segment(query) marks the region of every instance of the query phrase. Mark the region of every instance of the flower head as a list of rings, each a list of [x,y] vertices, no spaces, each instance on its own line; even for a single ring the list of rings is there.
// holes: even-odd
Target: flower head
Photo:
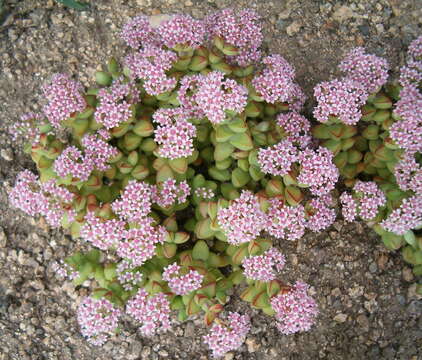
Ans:
[[[120,240],[124,237],[125,231],[124,227],[126,222],[117,219],[105,220],[98,217],[92,212],[88,212],[88,213],[85,217],[85,224],[81,230],[81,236],[83,239],[92,243],[92,245],[102,250],[106,250],[117,245]]]
[[[304,235],[306,222],[305,221],[305,211],[303,205],[291,206],[287,206],[278,198],[272,198],[270,201],[270,206],[267,212],[267,225],[265,229],[269,234],[280,239],[296,240],[300,238]]]
[[[177,203],[181,204],[185,202],[187,198],[190,194],[190,187],[186,181],[182,181],[177,184],[175,179],[169,178],[155,187],[152,200],[160,206],[166,208],[171,206]]]
[[[238,349],[242,345],[245,340],[246,336],[250,329],[250,321],[249,316],[231,312],[227,317],[227,322],[218,321],[213,324],[208,334],[204,338],[204,343],[207,344],[212,352],[213,357],[220,357],[229,351]]]
[[[190,270],[183,274],[182,269],[177,263],[174,263],[165,267],[162,276],[164,281],[167,281],[171,291],[178,295],[185,295],[201,287],[204,276],[195,270]]]
[[[300,166],[300,172],[298,178],[297,177],[298,182],[306,185],[310,187],[310,190],[313,195],[320,196],[327,194],[332,190],[333,190],[339,176],[339,172],[333,161],[333,153],[325,147],[320,147],[315,150],[310,149],[306,149],[300,152],[298,157]]]
[[[265,227],[266,223],[266,214],[260,209],[260,205],[257,197],[252,192],[245,190],[243,190],[240,197],[232,202],[232,204],[227,208],[220,209],[217,216],[219,224],[228,239],[229,243],[237,245],[241,243],[248,242],[255,239]]]
[[[66,177],[69,175],[73,178],[77,179],[80,181],[87,181],[91,173],[94,169],[94,163],[91,157],[85,155],[75,146],[68,146],[56,159],[54,162],[54,170],[58,176],[62,177]]]
[[[386,230],[394,233],[398,235],[404,235],[408,231],[416,228],[422,225],[422,195],[415,195],[409,198],[404,199],[400,207],[392,211],[392,213],[384,220],[380,223],[382,227]]]
[[[148,16],[140,15],[135,17],[129,22],[124,25],[120,35],[127,45],[137,50],[140,46],[154,45],[159,46],[160,42],[158,33],[151,27]]]
[[[195,195],[202,199],[208,199],[208,200],[212,199],[215,195],[213,190],[209,188],[204,187],[200,187],[196,189],[195,190]]]
[[[190,156],[193,152],[193,140],[196,135],[196,127],[188,121],[183,108],[161,108],[154,113],[153,120],[159,124],[154,131],[155,140],[160,146],[158,152],[161,157],[172,159],[181,158]]]
[[[382,190],[378,186],[375,182],[369,182],[357,181],[353,189],[357,195],[358,201],[358,208],[359,216],[364,220],[370,220],[374,218],[377,214],[380,207],[386,205],[386,198]]]
[[[134,82],[124,83],[122,79],[118,79],[108,88],[103,88],[98,91],[99,104],[96,109],[95,116],[96,121],[109,129],[116,127],[130,119],[132,115],[131,105],[139,101],[139,91]]]
[[[61,122],[72,116],[73,114],[84,110],[86,106],[86,102],[82,94],[83,88],[82,84],[71,79],[69,75],[65,74],[54,74],[50,83],[43,86],[43,92],[48,102],[44,107],[43,110],[48,119],[53,127],[60,128]]]
[[[346,192],[343,192],[340,197],[340,199],[342,207],[342,214],[345,220],[349,222],[353,222],[357,216],[357,204],[352,195]]]
[[[167,296],[163,293],[159,293],[152,296],[148,295],[145,289],[140,288],[135,296],[127,302],[126,309],[126,313],[141,323],[140,332],[143,336],[153,336],[158,332],[170,329],[170,304]]]
[[[40,138],[40,131],[38,126],[42,121],[42,115],[31,112],[22,115],[19,122],[13,124],[9,129],[9,131],[12,136],[13,141],[17,141],[18,139],[22,139],[33,144],[38,143]]]
[[[309,133],[311,126],[309,120],[305,117],[294,111],[286,113],[280,113],[277,117],[277,123],[282,129],[287,137],[292,143],[296,143],[300,148],[304,148],[308,147],[311,142],[311,137]]]
[[[309,286],[303,282],[297,281],[293,287],[289,287],[281,290],[279,294],[272,298],[271,303],[272,308],[276,312],[275,317],[277,321],[277,329],[283,334],[287,335],[299,332],[308,331],[314,323],[318,312],[317,304],[314,299],[307,294]]]
[[[401,160],[395,165],[394,172],[395,177],[396,181],[400,188],[404,191],[411,190],[420,195],[422,194],[422,167],[416,160],[414,154],[406,152],[403,156]]]
[[[125,64],[130,71],[130,74],[133,79],[139,79],[143,81],[143,86],[148,94],[155,95],[170,91],[176,86],[177,82],[175,78],[167,76],[166,71],[171,69],[173,62],[177,61],[177,56],[173,51],[165,50],[155,46],[145,46],[144,48],[133,54],[128,55],[125,60]]]
[[[91,159],[94,166],[97,170],[101,171],[105,171],[111,167],[107,163],[110,159],[118,154],[118,150],[114,147],[106,142],[103,138],[104,132],[99,132],[96,134],[88,134],[83,137],[81,143],[84,148],[85,156]]]
[[[270,147],[265,149],[261,148],[258,153],[258,161],[263,172],[269,174],[276,176],[283,176],[287,174],[291,171],[292,164],[298,161],[298,156],[299,152],[296,146],[294,146],[290,139],[285,139],[274,145]]]
[[[152,186],[143,182],[139,182],[135,180],[132,180],[128,182],[120,199],[116,200],[112,203],[112,210],[121,217],[129,222],[136,222],[144,218],[150,213],[152,204]]]
[[[262,29],[259,23],[259,17],[257,13],[252,10],[247,9],[238,11],[228,8],[217,12],[207,17],[206,21],[210,38],[212,39],[217,36],[223,39],[226,43],[236,47],[238,50],[238,54],[230,57],[230,60],[242,66],[246,66],[259,60],[261,56],[259,49],[263,39]]]
[[[276,274],[274,269],[278,272],[282,270],[285,264],[285,258],[283,254],[278,250],[276,248],[272,247],[263,254],[261,255],[248,257],[243,260],[242,264],[244,268],[244,275],[249,279],[261,281],[266,282],[270,281],[276,278]]]
[[[305,208],[307,220],[306,223],[306,227],[311,230],[315,232],[319,232],[327,228],[333,224],[335,220],[336,216],[335,210],[331,207],[332,199],[330,195],[325,195],[311,200],[310,201]]]
[[[338,117],[341,122],[350,125],[356,124],[360,119],[362,117],[361,108],[365,103],[368,97],[368,94],[363,84],[348,78],[344,78],[342,79],[323,82],[317,85],[314,89],[314,94],[318,102],[317,106],[314,110],[314,115],[317,120],[323,123],[329,121],[330,117]]]
[[[202,79],[199,87],[196,93],[195,98],[197,104],[211,123],[216,124],[220,123],[226,120],[226,115],[225,111],[228,110],[238,113],[242,112],[247,103],[247,89],[243,86],[238,84],[235,80],[225,78],[223,73],[218,71],[212,71]]]
[[[204,22],[200,20],[193,19],[192,17],[185,15],[175,15],[170,19],[161,23],[157,30],[160,35],[165,46],[169,48],[174,48],[178,45],[187,46],[193,49],[198,48],[203,42],[205,37],[206,29]]]
[[[81,331],[82,335],[86,337],[91,344],[99,346],[104,344],[108,337],[108,334],[112,332],[117,328],[119,319],[121,315],[121,310],[116,307],[106,299],[95,300],[89,297],[85,297],[78,308],[77,318]]]
[[[364,48],[359,47],[350,51],[346,57],[339,66],[340,70],[346,73],[347,77],[362,84],[368,93],[372,93],[378,90],[383,85],[384,85],[388,78],[388,64],[386,60],[371,54],[366,54]]]

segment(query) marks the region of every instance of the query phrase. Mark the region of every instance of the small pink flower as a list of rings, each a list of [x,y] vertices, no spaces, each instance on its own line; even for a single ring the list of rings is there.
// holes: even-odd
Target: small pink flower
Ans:
[[[122,218],[130,222],[136,222],[148,216],[151,210],[152,202],[152,185],[143,182],[139,182],[135,180],[132,180],[128,182],[120,199],[116,200],[112,203],[112,210]]]
[[[333,161],[333,153],[325,147],[318,147],[316,150],[306,149],[300,152],[298,158],[300,166],[300,172],[298,178],[297,177],[298,182],[309,186],[310,190],[313,195],[320,196],[327,194],[332,190],[333,190],[339,176],[339,172]]]
[[[108,338],[108,335],[116,330],[120,316],[121,316],[122,312],[106,299],[95,300],[86,296],[78,307],[77,318],[81,331],[82,335],[86,337],[91,344],[99,346],[103,345]]]
[[[170,178],[156,186],[152,194],[152,200],[160,206],[164,208],[167,208],[177,203],[181,204],[185,202],[187,198],[190,194],[190,187],[186,181],[182,181],[177,184],[175,179]]]
[[[280,332],[285,335],[293,334],[294,333],[308,331],[315,322],[315,319],[318,313],[318,308],[314,299],[307,294],[308,287],[310,286],[298,280],[292,288],[284,289],[277,295],[271,299],[271,305],[274,311],[276,312],[275,317],[277,321],[277,327]]]
[[[353,222],[357,216],[357,204],[352,195],[348,194],[347,192],[343,192],[340,197],[340,199],[342,206],[342,214],[345,220],[349,222]]]
[[[204,111],[201,109],[197,102],[197,92],[205,78],[205,76],[201,74],[185,75],[180,81],[180,87],[178,91],[178,99],[181,105],[182,105],[187,116],[195,118],[203,118],[205,115]]]
[[[305,96],[298,86],[298,85],[294,83],[295,72],[294,68],[281,56],[277,54],[271,55],[263,59],[263,63],[268,66],[258,75],[252,80],[252,83],[258,93],[266,102],[273,103],[279,102],[292,104],[297,103],[291,110],[299,111],[302,103],[303,106]]]
[[[382,227],[386,230],[394,233],[398,235],[404,235],[408,231],[420,227],[422,224],[422,195],[415,195],[409,198],[404,199],[400,207],[392,211],[387,218],[380,223]]]
[[[85,240],[91,242],[93,246],[97,247],[102,250],[106,250],[117,245],[120,240],[124,237],[125,231],[124,227],[126,222],[116,219],[104,220],[96,216],[93,212],[89,212],[85,217],[85,224],[81,230],[81,237]]]
[[[260,209],[260,205],[257,197],[252,192],[245,190],[243,190],[240,197],[232,202],[228,208],[221,208],[218,212],[217,218],[220,226],[227,237],[229,243],[236,245],[254,240],[266,226],[266,214]]]
[[[167,233],[164,227],[160,226],[153,226],[154,219],[148,217],[136,220],[136,227],[132,228],[123,232],[123,240],[117,244],[117,255],[124,259],[129,260],[133,266],[140,266],[144,264],[144,262],[152,258],[155,254],[156,244],[163,243]]]
[[[54,262],[52,265],[52,269],[55,273],[58,278],[62,280],[65,279],[69,280],[73,280],[79,276],[79,272],[73,270],[72,267],[67,264],[61,260],[59,261],[61,262]]]
[[[278,273],[282,270],[285,264],[285,258],[283,254],[278,250],[276,248],[272,247],[263,254],[258,256],[254,256],[248,257],[243,260],[242,264],[244,268],[244,275],[248,278],[254,280],[266,282],[270,281],[276,278],[276,274],[274,268]]]
[[[396,181],[400,188],[404,191],[412,190],[417,194],[422,195],[422,167],[416,160],[414,154],[406,152],[408,153],[404,153],[402,158],[395,166],[394,173]]]
[[[204,338],[204,343],[207,344],[212,352],[213,358],[221,357],[229,351],[238,349],[242,345],[245,340],[246,336],[250,329],[250,320],[249,316],[231,312],[227,317],[227,322],[219,321],[213,324],[208,334]]]
[[[300,238],[304,235],[306,222],[305,221],[305,211],[303,205],[291,206],[286,206],[279,198],[272,198],[270,201],[270,206],[267,212],[267,225],[265,229],[269,234],[280,239],[296,240]]]
[[[357,181],[353,189],[357,197],[359,203],[358,207],[359,215],[363,220],[371,220],[377,215],[379,208],[386,204],[386,198],[382,190],[378,186],[375,182],[369,182]]]
[[[165,46],[169,48],[174,48],[178,45],[188,46],[193,49],[198,48],[204,41],[206,29],[203,21],[194,19],[192,17],[185,15],[174,15],[172,18],[160,24],[157,31],[160,35]]]
[[[135,79],[139,79],[143,81],[143,86],[147,93],[151,95],[156,95],[173,90],[177,83],[175,78],[167,76],[166,71],[170,70],[173,64],[177,59],[177,55],[172,51],[164,50],[159,47],[151,46],[147,45],[136,53],[128,55],[125,60],[125,64],[130,71],[131,78]]]
[[[154,131],[155,141],[160,146],[158,151],[160,156],[165,158],[172,159],[187,157],[191,155],[194,151],[193,140],[196,135],[196,127],[188,121],[183,108],[161,108],[154,113],[153,120],[159,124]]]
[[[93,160],[85,155],[75,146],[68,146],[56,159],[54,162],[54,170],[58,176],[63,177],[70,176],[80,181],[87,181],[91,173],[94,169],[94,164]]]
[[[129,22],[124,25],[120,37],[125,41],[127,45],[135,49],[137,49],[141,46],[155,45],[158,46],[160,45],[159,34],[151,27],[148,16],[140,15],[135,17]]]
[[[309,120],[305,117],[294,111],[286,113],[280,113],[277,117],[277,123],[282,129],[287,137],[287,139],[296,144],[301,148],[305,148],[308,147],[312,139],[309,133],[311,126]]]
[[[167,297],[164,293],[160,293],[150,296],[145,289],[140,288],[135,296],[128,301],[126,307],[126,313],[138,321],[142,324],[139,330],[142,336],[152,336],[159,332],[169,330],[171,326],[170,323],[170,304]]]
[[[331,207],[332,199],[330,195],[325,195],[311,200],[310,200],[306,207],[305,206],[307,219],[306,223],[306,227],[311,230],[315,232],[319,232],[327,228],[333,224],[336,218],[335,210]]]
[[[276,176],[283,176],[289,173],[293,164],[298,161],[298,156],[299,152],[297,148],[293,144],[290,139],[285,139],[274,145],[265,149],[261,148],[258,153],[258,161],[263,172],[269,174]]]
[[[259,15],[252,10],[248,9],[237,11],[229,8],[215,12],[206,18],[207,32],[211,40],[217,35],[227,43],[238,48],[240,54],[229,57],[230,61],[243,67],[259,60],[262,55],[258,49],[261,45],[263,38]]]
[[[28,142],[32,145],[38,143],[40,138],[40,131],[38,127],[42,122],[42,115],[31,112],[22,115],[19,122],[15,123],[9,128],[9,132],[12,136],[13,141],[16,141],[22,139],[27,142]]]
[[[111,167],[107,163],[110,159],[118,154],[118,150],[114,147],[103,140],[105,133],[100,131],[95,134],[88,134],[83,137],[81,143],[84,148],[85,156],[91,159],[96,169],[100,171],[105,171]]]
[[[210,200],[211,199],[215,196],[214,192],[212,189],[204,187],[200,187],[195,190],[195,195],[202,199]]]
[[[213,71],[201,79],[200,85],[196,93],[195,98],[197,104],[211,123],[216,124],[226,121],[226,110],[229,110],[238,113],[242,112],[247,103],[247,98],[248,90],[243,86],[238,84],[235,80],[226,78],[222,72],[217,71]]]
[[[74,113],[82,111],[86,108],[86,102],[82,94],[83,90],[82,84],[71,79],[69,75],[65,74],[54,74],[50,83],[43,86],[43,92],[48,102],[44,107],[43,110],[48,119],[53,127],[60,128],[61,122],[74,115]]]
[[[96,121],[109,129],[116,127],[130,119],[132,115],[131,105],[139,101],[139,91],[134,82],[124,83],[122,79],[119,79],[114,81],[110,87],[100,89],[97,96],[99,100],[99,104],[96,109],[95,116]]]
[[[344,78],[342,79],[323,82],[317,85],[314,89],[314,94],[319,104],[314,108],[314,115],[316,119],[322,123],[329,121],[330,117],[338,117],[341,122],[350,125],[354,125],[362,118],[361,108],[365,103],[368,97],[368,94],[363,84],[360,83],[348,78]]]
[[[177,295],[185,295],[191,292],[200,288],[204,277],[198,271],[194,270],[189,270],[186,274],[182,275],[181,268],[176,262],[172,264],[163,269],[162,277],[164,281],[167,281],[171,291]]]
[[[371,54],[366,54],[364,48],[359,47],[350,51],[346,57],[339,66],[340,70],[346,73],[347,77],[363,85],[368,93],[375,93],[381,86],[385,84],[388,78],[388,64],[386,60]]]
[[[118,263],[116,270],[118,280],[126,291],[132,291],[136,285],[137,287],[141,282],[143,278],[143,273],[136,270],[140,269],[133,265],[130,260],[126,260],[124,259]]]

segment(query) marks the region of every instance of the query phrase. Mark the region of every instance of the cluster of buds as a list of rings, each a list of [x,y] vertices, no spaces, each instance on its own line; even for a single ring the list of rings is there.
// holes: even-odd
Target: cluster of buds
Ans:
[[[200,312],[211,331],[204,339],[216,358],[241,346],[250,327],[249,316],[235,313],[225,316],[223,311],[231,287],[245,285],[241,298],[275,319],[275,324],[282,334],[308,331],[316,320],[318,306],[308,294],[308,285],[298,281],[292,286],[279,280],[286,261],[269,236],[294,241],[302,237],[307,229],[318,232],[330,227],[336,216],[331,192],[341,174],[353,191],[342,195],[346,219],[351,220],[358,216],[371,223],[389,245],[396,248],[406,242],[405,258],[416,265],[415,271],[422,272],[421,237],[411,231],[421,226],[421,168],[420,141],[411,136],[421,132],[419,80],[420,40],[411,46],[411,59],[401,80],[403,88],[399,93],[397,86],[386,86],[387,63],[361,49],[354,50],[341,65],[346,78],[321,84],[314,90],[319,102],[314,116],[323,123],[311,129],[310,121],[300,113],[305,97],[296,82],[294,69],[281,55],[271,55],[261,59],[260,46],[263,37],[257,14],[249,10],[238,12],[221,10],[201,21],[177,14],[153,28],[147,17],[139,16],[123,28],[122,38],[133,50],[120,66],[114,58],[95,77],[98,85],[85,91],[79,83],[64,75],[56,75],[43,91],[47,102],[42,115],[28,114],[14,131],[28,141],[25,149],[35,162],[39,176],[26,171],[19,175],[17,184],[10,194],[10,203],[33,216],[44,215],[51,226],[68,228],[75,240],[82,238],[95,248],[87,253],[76,253],[55,269],[62,277],[69,273],[76,285],[93,286],[92,298],[85,299],[79,308],[78,319],[83,333],[94,344],[101,345],[115,329],[120,315],[126,313],[139,322],[141,335],[148,336],[170,329],[172,311],[181,322]],[[321,145],[312,140],[312,135],[321,140]],[[261,60],[263,69],[255,69]]]
[[[319,102],[314,114],[321,123],[312,129],[313,136],[321,140],[321,144],[334,153],[334,160],[346,185],[352,189],[340,195],[343,216],[346,221],[352,221],[358,217],[368,223],[381,237],[386,247],[392,250],[401,248],[404,259],[414,266],[414,275],[422,275],[422,237],[420,231],[422,224],[422,149],[421,145],[422,131],[422,95],[420,88],[422,77],[422,36],[410,44],[407,64],[401,71],[399,83],[386,84],[388,67],[386,61],[373,55],[366,54],[362,48],[352,50],[340,65],[340,69],[347,74],[345,78],[331,82],[332,87],[328,89],[324,83],[316,87],[315,94]],[[333,83],[344,85],[348,84],[355,88],[354,93],[341,90]],[[341,101],[347,101],[349,108],[343,107]]]

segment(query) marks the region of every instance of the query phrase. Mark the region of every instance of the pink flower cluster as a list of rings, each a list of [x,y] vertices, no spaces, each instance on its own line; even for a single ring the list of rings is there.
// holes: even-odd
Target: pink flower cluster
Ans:
[[[346,221],[354,221],[355,217],[358,215],[364,220],[368,221],[373,219],[377,215],[379,208],[386,204],[386,198],[382,190],[379,189],[378,185],[374,182],[369,182],[357,181],[353,189],[355,196],[352,196],[344,192],[340,197],[342,205],[342,214]]]
[[[410,84],[402,89],[400,92],[400,99],[397,103],[394,111],[400,118],[399,120],[394,122],[389,129],[390,135],[397,145],[402,148],[411,153],[422,152],[422,143],[420,140],[422,137],[422,94],[418,89],[416,85]]]
[[[72,145],[63,150],[63,152],[58,156],[54,162],[54,170],[58,176],[64,178],[70,176],[80,181],[87,181],[91,173],[94,169],[94,164],[91,158],[83,154],[77,147]]]
[[[48,119],[53,127],[59,128],[61,122],[72,116],[77,112],[83,111],[86,107],[86,102],[82,94],[83,88],[82,84],[71,79],[69,75],[65,74],[54,74],[50,83],[43,86],[43,93],[48,102],[44,107],[43,110]]]
[[[102,250],[106,250],[117,245],[121,239],[125,237],[125,222],[117,219],[105,220],[96,216],[93,212],[89,212],[85,217],[85,225],[81,229],[81,236],[83,239],[92,243],[92,245]]]
[[[307,147],[311,144],[312,139],[309,133],[311,126],[309,120],[305,117],[294,111],[286,113],[280,113],[277,117],[277,123],[282,129],[287,137],[287,139],[293,143],[297,144],[302,149]]]
[[[283,176],[289,173],[291,169],[293,163],[297,162],[299,158],[299,152],[297,148],[290,139],[285,139],[272,146],[265,149],[261,148],[258,153],[258,161],[263,172],[269,174],[276,176]]]
[[[274,269],[279,272],[282,270],[285,264],[285,257],[280,251],[273,247],[272,247],[263,254],[258,256],[254,256],[248,257],[243,260],[242,264],[244,268],[244,275],[248,278],[254,280],[266,282],[270,281],[276,278],[276,274]]]
[[[411,84],[418,85],[422,79],[422,35],[416,39],[409,45],[408,52],[409,58],[407,62],[406,66],[401,69],[400,79],[399,81],[402,86],[405,87]]]
[[[380,224],[385,230],[390,231],[398,235],[404,235],[408,231],[420,227],[422,224],[422,195],[418,194],[404,200],[399,208],[394,210],[387,218],[388,219],[383,220]]]
[[[21,140],[26,141],[31,143],[31,145],[35,144],[39,142],[40,135],[40,131],[38,127],[39,124],[42,120],[42,115],[31,112],[22,115],[19,122],[14,123],[9,129],[9,131],[12,136],[13,141]]]
[[[67,190],[67,189],[56,184],[54,180],[50,180],[42,184],[35,175],[28,170],[25,170],[18,174],[17,180],[15,186],[9,194],[9,198],[11,205],[23,211],[31,216],[39,215],[44,216],[48,224],[53,227],[57,227],[61,226],[61,221],[65,216],[70,223],[76,215],[74,210],[69,207],[75,195]]]
[[[85,156],[91,160],[95,168],[100,171],[106,171],[111,166],[107,162],[113,157],[118,154],[118,150],[114,147],[106,142],[107,138],[103,137],[108,135],[103,132],[99,131],[97,134],[88,134],[83,137],[81,143],[84,148]]]
[[[310,200],[305,208],[306,216],[306,227],[315,232],[319,232],[327,228],[333,224],[335,220],[336,216],[335,210],[331,207],[332,201],[332,197],[329,195],[326,195]]]
[[[283,201],[278,198],[270,198],[270,206],[267,212],[267,223],[265,230],[271,235],[281,239],[296,240],[300,238],[304,235],[306,225],[304,208],[302,205],[292,206],[288,206],[283,203]]]
[[[359,47],[350,51],[344,60],[339,65],[340,70],[346,73],[346,77],[359,83],[362,84],[368,93],[375,93],[381,86],[385,84],[388,78],[388,64],[386,60],[371,54],[365,54],[365,48]]]
[[[206,21],[209,35],[212,40],[216,36],[223,39],[225,43],[235,46],[239,50],[239,54],[229,57],[231,61],[241,66],[246,66],[259,60],[261,56],[259,49],[261,45],[263,38],[262,30],[259,21],[259,17],[257,13],[248,9],[238,11],[228,8],[217,12],[207,17]]]
[[[135,17],[129,22],[124,25],[120,36],[125,41],[127,45],[135,49],[137,49],[142,46],[153,45],[159,46],[160,44],[159,36],[151,26],[148,17],[143,15]]]
[[[143,86],[147,93],[151,95],[157,95],[162,93],[171,91],[176,86],[177,82],[175,78],[167,76],[166,71],[170,70],[173,63],[177,60],[177,56],[173,51],[165,50],[158,47],[148,45],[136,53],[128,55],[125,60],[125,64],[129,70],[132,78],[143,80]]]
[[[202,199],[208,199],[208,200],[212,199],[215,195],[213,190],[209,188],[204,187],[200,187],[196,189],[195,190],[195,195]]]
[[[117,245],[117,255],[127,260],[131,261],[132,266],[141,266],[146,261],[155,255],[156,244],[164,242],[167,232],[163,226],[153,226],[154,219],[149,217],[145,217],[136,221],[136,227],[131,228],[123,233],[124,240],[120,241]]]
[[[294,83],[295,72],[294,68],[281,56],[277,54],[265,57],[262,62],[268,66],[258,75],[252,80],[252,83],[259,95],[267,102],[272,103],[281,102],[290,104],[290,110],[299,111],[305,101],[305,97],[302,91],[298,85]]]
[[[318,308],[314,299],[307,294],[309,286],[305,283],[298,281],[293,287],[288,290],[283,290],[277,295],[271,299],[271,306],[276,313],[277,327],[281,333],[287,335],[299,332],[308,331],[312,326],[318,313]]]
[[[298,161],[300,165],[300,173],[297,179],[299,183],[304,184],[310,187],[310,190],[313,195],[320,196],[327,194],[334,188],[339,176],[339,172],[333,161],[333,153],[325,147],[319,147],[315,150],[309,148],[299,152]]]
[[[120,309],[116,308],[112,303],[105,299],[95,300],[86,296],[78,307],[77,318],[83,336],[85,336],[90,343],[97,346],[103,345],[108,340],[108,334],[116,330],[118,325],[118,321],[122,313]]]
[[[163,280],[168,282],[171,291],[177,295],[185,295],[201,287],[204,276],[195,270],[190,270],[183,275],[182,269],[177,263],[173,263],[164,268],[162,275]]]
[[[156,32],[160,35],[165,46],[169,48],[174,48],[178,45],[186,46],[193,49],[198,48],[204,40],[206,32],[206,28],[203,21],[194,19],[192,17],[185,15],[174,15],[172,18],[160,24]]]
[[[141,323],[140,332],[143,336],[152,336],[161,331],[166,331],[170,329],[170,304],[168,298],[164,293],[160,293],[150,296],[145,289],[140,288],[135,296],[127,302],[126,309],[126,313]]]
[[[142,272],[136,271],[132,264],[129,260],[125,260],[120,261],[116,269],[117,276],[118,280],[126,291],[132,291],[134,287],[138,285],[142,281],[143,277]]]
[[[143,182],[139,182],[135,180],[132,180],[128,182],[120,199],[116,200],[112,203],[112,210],[122,218],[129,222],[137,222],[146,217],[147,217],[151,210],[152,202],[152,186]]]
[[[226,120],[226,110],[229,110],[238,113],[242,112],[247,103],[248,90],[243,86],[238,84],[235,80],[226,78],[222,72],[217,71],[213,71],[201,79],[199,88],[194,96],[193,96],[197,104],[211,123],[216,124],[220,123]]]
[[[73,280],[79,276],[79,272],[78,271],[74,271],[70,266],[61,260],[59,261],[61,262],[54,262],[52,265],[52,269],[55,273],[58,278],[63,279]]]
[[[187,120],[185,112],[183,108],[163,108],[156,111],[153,116],[153,120],[159,124],[154,130],[155,142],[160,145],[158,152],[161,157],[173,159],[191,156],[194,150],[193,145],[193,140],[196,135],[196,127]]]
[[[422,167],[416,160],[414,154],[406,152],[404,153],[402,158],[395,166],[394,173],[396,181],[400,188],[405,191],[410,190],[414,191],[417,194],[422,195]]]
[[[323,82],[317,85],[314,89],[314,95],[319,103],[314,110],[314,117],[323,124],[330,120],[330,117],[337,117],[342,122],[349,125],[354,125],[359,121],[362,115],[361,108],[365,103],[368,97],[368,94],[363,84],[357,82],[349,78],[344,78],[342,79]]]
[[[196,97],[199,88],[204,80],[205,76],[201,74],[185,75],[180,81],[180,86],[178,92],[178,100],[183,107],[186,114],[191,117],[200,119],[206,116],[204,112],[197,103]]]
[[[175,179],[170,178],[155,187],[152,194],[152,201],[158,204],[160,207],[167,208],[177,203],[181,204],[185,202],[187,198],[190,194],[190,187],[186,181],[181,181],[178,185]]]
[[[204,343],[207,344],[212,352],[213,357],[217,358],[222,356],[229,351],[238,349],[242,345],[245,340],[246,336],[250,329],[250,319],[248,315],[242,315],[232,312],[228,314],[227,319],[228,324],[224,324],[224,322],[218,321],[220,323],[214,322],[208,334],[204,337]]]
[[[131,105],[139,101],[139,91],[134,82],[124,83],[122,79],[116,79],[110,87],[100,89],[97,96],[99,100],[99,104],[96,109],[95,116],[96,121],[109,129],[116,127],[130,119],[132,115]]]
[[[257,197],[251,192],[247,190],[243,190],[240,197],[232,202],[228,208],[223,208],[219,209],[217,217],[220,226],[227,237],[229,243],[236,245],[254,240],[266,226],[267,221],[265,213],[260,209],[260,205]]]

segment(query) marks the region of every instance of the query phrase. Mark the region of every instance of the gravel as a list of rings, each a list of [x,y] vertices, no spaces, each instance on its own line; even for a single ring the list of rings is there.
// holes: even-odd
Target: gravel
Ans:
[[[118,37],[119,28],[131,17],[139,13],[158,16],[178,12],[184,12],[201,18],[211,11],[229,6],[253,8],[261,14],[264,22],[266,51],[280,53],[296,67],[298,81],[310,98],[314,84],[338,75],[337,65],[349,48],[365,45],[369,51],[388,59],[394,76],[403,62],[405,49],[412,39],[421,34],[422,7],[419,0],[371,0],[337,1],[289,0],[285,1],[167,0],[113,0],[91,1],[91,10],[81,12],[67,9],[51,0],[8,0],[6,7],[7,16],[0,28],[0,307],[0,359],[78,359],[206,359],[211,358],[200,338],[207,332],[200,318],[194,318],[182,324],[176,322],[170,332],[149,339],[140,337],[136,330],[136,324],[126,318],[120,333],[116,335],[101,349],[89,346],[79,333],[75,317],[76,305],[86,293],[84,286],[75,290],[72,284],[57,281],[51,269],[52,264],[81,247],[60,231],[49,229],[43,220],[29,218],[9,206],[7,196],[18,172],[26,168],[33,168],[30,159],[21,152],[19,142],[13,142],[5,129],[24,112],[39,110],[42,105],[38,100],[41,84],[55,72],[67,72],[74,75],[87,86],[92,82],[93,75],[111,55],[122,58],[124,48]],[[288,281],[301,280],[310,283],[321,310],[317,324],[309,333],[281,337],[269,317],[249,308],[234,296],[227,309],[247,312],[252,316],[253,329],[239,351],[227,354],[224,359],[418,359],[422,357],[422,299],[416,295],[413,275],[397,253],[390,253],[381,245],[378,237],[361,223],[346,224],[339,220],[327,231],[318,235],[308,234],[298,241],[278,243],[288,260],[288,271],[280,275]]]

